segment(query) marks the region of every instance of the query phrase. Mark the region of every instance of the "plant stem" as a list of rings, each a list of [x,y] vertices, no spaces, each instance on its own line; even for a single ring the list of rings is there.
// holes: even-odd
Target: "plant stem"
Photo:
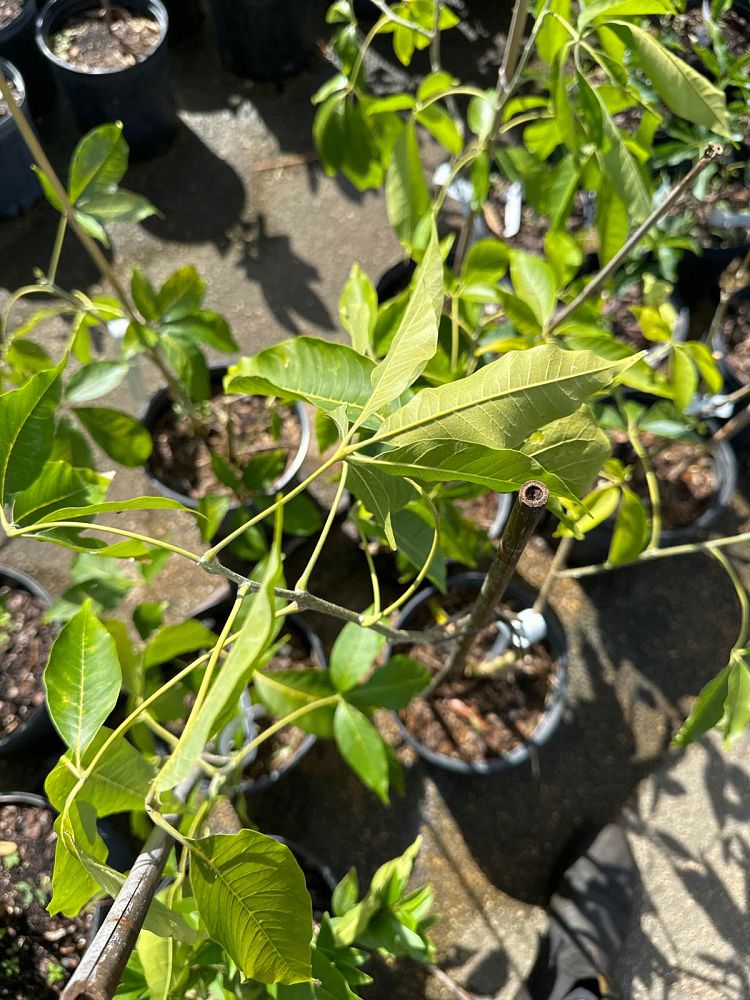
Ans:
[[[61,1000],[111,1000],[116,990],[160,883],[163,871],[173,846],[172,838],[161,828],[155,828],[134,863],[103,924],[61,996]],[[200,773],[197,769],[175,789],[175,796],[181,803],[186,801]],[[179,817],[170,817],[178,823]]]
[[[277,499],[274,503],[231,532],[223,539],[204,554],[202,563],[212,563],[218,554],[251,527],[258,523],[285,505],[291,500],[306,489],[313,482],[344,457],[343,449],[338,449],[335,454],[328,459],[296,487]]]
[[[716,539],[657,549],[647,549],[631,562],[611,564],[607,563],[593,564],[581,567],[566,569],[557,574],[559,578],[569,578],[578,579],[632,567],[639,564],[665,558],[702,553],[713,554],[714,550],[743,543],[750,542],[750,531],[731,536],[726,536]]]
[[[750,423],[750,405],[739,413],[735,415],[725,424],[715,432],[711,439],[713,443],[720,443],[729,440],[734,436],[747,427]]]
[[[336,492],[325,523],[309,560],[295,587],[296,590],[306,591],[312,573],[316,565],[334,523],[345,488],[349,467],[348,463],[343,463],[342,470]]]
[[[371,0],[372,4],[380,10],[384,16],[385,20],[390,21],[395,24],[412,30],[421,35],[432,40],[433,36],[431,32],[419,25],[402,18],[394,13],[384,0]],[[379,20],[383,23],[383,17]]]
[[[59,528],[73,528],[81,530],[95,530],[143,542],[181,556],[197,564],[201,563],[202,557],[183,548],[161,539],[145,536],[129,530],[96,523],[72,521],[56,521],[17,528],[11,525],[7,531],[9,537],[28,535],[35,532],[43,532]],[[47,538],[46,540],[54,541],[56,540]]]
[[[57,272],[67,227],[67,219],[65,215],[62,215],[59,220],[58,227],[48,270],[47,280],[50,285],[54,285],[56,281]]]
[[[741,621],[737,638],[732,649],[733,653],[746,647],[750,630],[750,600],[746,589],[736,569],[724,552],[719,549],[708,550],[711,555],[724,569],[733,585],[740,605],[741,613]]]
[[[545,331],[548,335],[570,318],[583,303],[594,294],[616,270],[633,249],[654,225],[658,223],[684,191],[689,188],[698,175],[724,151],[719,144],[709,144],[702,156],[687,173],[672,189],[664,200],[631,235],[616,254],[600,270],[574,299],[557,313]]]
[[[547,574],[532,609],[542,615],[547,605],[549,594],[556,578],[564,568],[575,540],[571,535],[561,538]]]
[[[515,72],[517,66],[519,54],[529,12],[530,0],[515,0],[509,32],[499,73],[499,87],[502,93],[507,93],[509,89],[509,83]]]
[[[662,511],[659,484],[648,454],[639,436],[637,427],[633,419],[627,418],[627,433],[628,439],[642,467],[646,481],[651,507],[651,536],[647,548],[648,550],[658,548],[661,536],[662,524]]]
[[[186,729],[192,719],[197,718],[204,703],[221,653],[230,635],[235,621],[248,591],[247,587],[241,586],[217,641],[212,649],[200,687],[186,723]]]
[[[477,633],[489,623],[504,595],[522,553],[533,533],[543,513],[549,498],[549,491],[543,483],[531,480],[521,487],[514,504],[468,622],[445,665],[436,675],[425,695],[432,693],[448,676],[459,677],[464,673],[466,658]]]
[[[381,598],[379,581],[370,550],[368,540],[359,524],[357,524],[357,528],[359,535],[362,548],[366,560],[371,583],[373,598],[373,615],[377,615],[380,619]]]
[[[459,322],[459,304],[458,299],[455,295],[451,297],[451,346],[450,369],[452,373],[457,371],[459,350],[459,337],[460,333]]]

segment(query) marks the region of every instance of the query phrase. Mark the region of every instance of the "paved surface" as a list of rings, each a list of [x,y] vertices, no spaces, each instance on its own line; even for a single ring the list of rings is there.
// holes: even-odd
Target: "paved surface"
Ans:
[[[581,824],[606,822],[624,812],[644,878],[644,892],[622,963],[625,997],[737,999],[750,995],[743,957],[750,945],[748,884],[750,785],[746,740],[727,757],[713,739],[681,756],[669,755],[669,741],[698,689],[721,667],[737,626],[737,612],[729,586],[714,565],[698,558],[629,570],[579,586],[570,582],[555,588],[552,602],[567,631],[570,653],[570,699],[560,729],[531,766],[478,783],[452,781],[409,761],[407,797],[386,810],[363,790],[330,747],[318,745],[286,783],[246,805],[261,826],[302,840],[342,874],[354,862],[365,875],[421,832],[426,839],[417,875],[434,883],[440,922],[434,930],[443,965],[477,997],[512,998],[535,955],[552,868],[561,850]],[[175,49],[173,63],[183,127],[174,147],[161,158],[132,167],[126,184],[150,196],[166,216],[139,227],[116,227],[113,236],[114,259],[123,274],[135,263],[157,280],[185,262],[195,262],[208,281],[207,304],[226,313],[245,352],[303,331],[338,337],[337,298],[355,259],[375,278],[400,256],[379,194],[359,195],[344,182],[324,177],[312,160],[310,96],[331,71],[315,56],[308,71],[280,87],[239,82],[219,68],[208,36]],[[0,293],[28,281],[32,267],[46,262],[55,226],[52,212],[40,204],[24,219],[0,225]],[[474,0],[468,32],[445,47],[448,66],[490,82],[504,6]],[[324,571],[313,581],[316,591],[340,599],[343,578],[354,601],[368,602],[361,557],[342,533]],[[0,558],[37,575],[55,595],[66,589],[68,556],[61,550],[13,541]],[[379,1000],[443,1000],[451,994],[420,969],[381,969],[370,996]],[[150,596],[168,595],[176,619],[207,599],[215,586],[199,572],[174,561],[161,576]],[[75,244],[69,240],[59,280],[66,286],[98,291],[97,277]],[[64,162],[72,140],[71,126],[60,109],[40,130],[58,165]],[[22,766],[0,768],[0,789],[38,783],[39,765],[30,759]],[[525,557],[521,575],[538,586],[550,556],[541,541]],[[112,487],[115,497],[150,491],[142,474],[120,470]],[[155,514],[134,517],[130,523],[152,533],[175,533],[175,523]],[[383,87],[401,71],[383,49],[376,69]],[[140,413],[144,396],[122,388],[112,401]],[[742,499],[723,525],[728,531],[749,519]],[[50,326],[44,336],[53,347],[62,343],[64,330]],[[331,622],[314,622],[330,643]],[[144,373],[146,393],[157,384]],[[138,587],[129,603],[145,597]]]

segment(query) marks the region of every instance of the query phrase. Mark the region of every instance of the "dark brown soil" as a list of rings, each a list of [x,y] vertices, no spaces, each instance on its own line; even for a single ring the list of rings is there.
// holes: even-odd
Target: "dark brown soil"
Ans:
[[[682,57],[689,56],[691,65],[702,68],[703,64],[694,54],[695,45],[711,48],[711,42],[703,26],[702,8],[699,6],[670,18],[669,26],[684,49]],[[735,11],[730,9],[721,18],[722,35],[731,54],[738,59],[747,52],[750,39],[750,32],[747,21]]]
[[[703,248],[722,248],[734,246],[747,240],[747,225],[721,228],[711,221],[711,217],[716,210],[733,214],[750,212],[750,189],[742,170],[733,171],[726,176],[714,178],[704,198],[698,202],[689,191],[679,198],[670,211],[670,216],[675,217],[687,212],[696,218],[690,233]]]
[[[498,497],[496,493],[488,492],[477,497],[466,499],[457,500],[456,505],[464,518],[486,532],[493,526],[497,515],[498,505]]]
[[[722,327],[723,338],[728,348],[726,356],[726,361],[738,381],[744,384],[750,381],[750,294],[737,300],[730,305],[727,315]]]
[[[4,739],[25,723],[44,702],[42,676],[56,632],[56,626],[41,622],[46,608],[39,599],[26,591],[8,586],[0,586],[0,659],[2,666],[0,673],[0,739]]]
[[[0,0],[0,28],[4,27],[16,18],[20,13],[24,5],[24,0]]]
[[[51,895],[51,880],[56,836],[53,831],[53,814],[48,810],[28,806],[2,805],[0,809],[0,843],[2,850],[0,861],[0,999],[6,1000],[52,1000],[59,995],[86,948],[93,915],[89,913],[78,919],[50,916],[45,909]]]
[[[468,677],[442,682],[430,700],[415,698],[401,714],[402,720],[414,737],[433,752],[466,762],[479,762],[501,757],[528,738],[538,726],[545,711],[555,680],[556,661],[546,643],[538,643],[519,653],[517,661],[492,677]],[[446,646],[418,645],[403,651],[423,664],[434,674],[444,665],[449,654]],[[498,635],[496,624],[490,624],[477,635],[467,659],[467,667],[482,662]],[[442,610],[452,617],[461,617],[471,606],[477,591],[459,590],[439,600]],[[429,606],[422,606],[409,623],[411,628],[423,628],[434,623]],[[504,603],[503,613],[519,610]]]
[[[706,511],[718,485],[710,452],[701,444],[665,441],[653,435],[643,433],[641,439],[648,453],[659,484],[663,528],[676,529],[690,526]],[[624,435],[613,434],[613,454],[626,464],[633,466],[633,476],[630,485],[639,496],[648,502],[648,490],[642,467]]]
[[[618,293],[616,298],[605,302],[602,315],[612,324],[612,332],[617,339],[626,343],[635,350],[639,351],[653,347],[653,343],[647,340],[642,333],[638,320],[632,311],[632,307],[637,307],[643,305],[643,291],[640,282],[627,287]]]
[[[149,17],[132,15],[123,8],[113,5],[111,22],[108,22],[103,9],[93,8],[82,16],[74,18],[50,40],[50,48],[59,58],[72,65],[87,70],[103,70],[118,71],[134,65],[151,52],[159,42],[161,31],[159,24]]]
[[[215,453],[231,465],[239,476],[251,458],[278,450],[288,451],[287,467],[299,448],[301,433],[299,422],[293,409],[263,397],[220,395],[211,400],[209,417],[203,423],[200,436],[195,435],[187,418],[169,409],[157,422],[152,434],[154,449],[149,462],[150,471],[161,482],[173,490],[196,499],[212,495],[231,495],[231,489],[219,481],[212,465],[211,454]]]
[[[544,254],[544,239],[550,228],[549,218],[539,215],[525,200],[522,207],[520,231],[513,237],[504,237],[504,225],[505,195],[510,183],[504,179],[495,184],[483,209],[485,221],[492,232],[513,248],[539,254]],[[585,214],[583,195],[576,193],[571,214],[565,224],[565,229],[573,234],[584,228]]]
[[[292,725],[282,729],[259,747],[255,760],[245,769],[243,778],[256,780],[279,769],[293,759],[308,735],[305,731]],[[294,631],[290,631],[288,640],[279,650],[264,670],[274,672],[295,669],[308,669],[320,666],[305,639]],[[258,728],[261,733],[275,721],[271,716],[259,719]]]

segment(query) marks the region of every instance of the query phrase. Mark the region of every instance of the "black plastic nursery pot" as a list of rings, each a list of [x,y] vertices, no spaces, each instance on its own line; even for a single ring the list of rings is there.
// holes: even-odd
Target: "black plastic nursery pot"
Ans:
[[[218,43],[222,60],[229,70],[239,76],[262,80],[279,79],[298,72],[306,65],[308,27],[311,5],[309,0],[212,0],[212,5]]]
[[[295,402],[293,409],[299,425],[299,444],[296,450],[290,453],[286,468],[283,473],[272,485],[267,492],[271,496],[288,486],[297,475],[308,453],[311,437],[310,420],[303,405]],[[142,418],[142,423],[153,437],[160,420],[172,409],[172,403],[167,388],[161,388],[152,397]],[[159,477],[155,469],[152,455],[146,465],[146,472],[152,482],[162,495],[175,500],[192,509],[197,509],[199,504],[195,498],[170,486]],[[210,369],[210,385],[215,397],[223,392],[223,379],[227,372],[227,366],[215,366]],[[240,504],[234,504],[235,510]]]
[[[119,5],[132,14],[146,16],[154,20],[160,29],[159,40],[153,49],[132,66],[117,70],[104,69],[90,70],[72,65],[55,54],[52,48],[52,38],[75,18],[97,6],[95,0],[51,0],[37,21],[37,42],[69,100],[79,125],[84,132],[105,122],[122,121],[124,135],[135,158],[151,156],[165,149],[174,137],[178,123],[170,79],[167,44],[169,18],[161,0],[123,0]]]
[[[286,846],[290,851],[302,870],[308,891],[311,897],[314,919],[319,923],[323,913],[332,913],[332,897],[338,881],[331,869],[326,865],[312,852],[298,843],[276,835],[272,835],[274,840]]]
[[[20,725],[0,740],[0,760],[11,760],[15,758],[28,758],[49,759],[59,754],[62,745],[49,717],[45,703],[41,703],[37,708],[33,709]],[[4,566],[0,566],[0,587],[7,586],[15,590],[24,591],[36,598],[43,607],[48,608],[52,602],[48,593],[34,580],[20,571]]]
[[[0,219],[14,217],[22,213],[41,196],[41,189],[35,173],[31,168],[34,161],[12,116],[8,114],[0,118]],[[24,114],[28,114],[28,102],[23,78],[15,66],[0,58],[0,72],[9,80],[19,96],[19,105]]]
[[[421,758],[438,769],[467,777],[479,777],[493,775],[521,766],[531,759],[535,750],[548,742],[559,726],[567,700],[568,682],[568,660],[567,643],[562,625],[553,611],[548,607],[544,613],[548,632],[543,642],[555,660],[555,671],[551,678],[543,713],[534,730],[513,748],[499,756],[479,761],[470,761],[435,752],[415,737],[397,714],[394,718],[403,738],[414,748]],[[395,627],[409,628],[417,612],[428,602],[441,597],[437,587],[428,587],[418,593],[405,605]],[[484,573],[471,571],[448,578],[448,592],[457,588],[480,591],[484,578]],[[525,608],[533,606],[535,594],[514,580],[507,589],[506,598]],[[398,646],[393,652],[398,653],[404,650]]]
[[[317,738],[314,734],[306,733],[294,749],[284,759],[272,764],[271,769],[256,777],[243,777],[232,789],[232,796],[254,795],[268,790],[295,769],[316,743]],[[327,669],[327,661],[320,639],[300,616],[288,616],[282,628],[282,632],[289,632],[306,650],[312,659],[321,670]],[[219,738],[219,752],[223,754],[231,752],[231,737],[229,731],[225,731]],[[243,696],[242,706],[246,719],[255,728],[256,723],[253,717],[253,708],[248,697]],[[252,766],[252,762],[245,761],[245,771]]]
[[[200,0],[164,0],[169,19],[169,43],[178,42],[197,34],[203,23],[205,16]]]
[[[56,93],[51,69],[37,46],[35,36],[38,7],[37,0],[25,0],[18,16],[4,26],[0,28],[0,57],[12,63],[25,79],[31,112],[36,116],[44,114],[54,103]]]
[[[718,358],[719,367],[724,377],[724,392],[728,394],[745,387],[749,380],[748,375],[742,372],[733,362],[731,336],[728,328],[731,323],[738,321],[738,310],[741,310],[745,318],[750,311],[750,286],[737,293],[730,302],[725,323],[719,331],[710,346]],[[744,455],[750,452],[750,425],[734,435],[730,440],[731,446],[737,455]],[[737,414],[749,404],[746,398],[738,404]]]

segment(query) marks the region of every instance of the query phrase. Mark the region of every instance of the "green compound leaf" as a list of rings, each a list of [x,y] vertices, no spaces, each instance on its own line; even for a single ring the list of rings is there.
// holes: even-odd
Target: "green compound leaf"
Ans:
[[[53,723],[68,747],[73,751],[74,761],[78,764],[116,704],[121,685],[121,670],[114,640],[95,615],[89,598],[80,610],[63,628],[53,644],[44,676],[48,708]]]
[[[234,835],[219,835],[190,841],[191,855],[190,871],[192,887],[201,917],[211,937],[224,948],[246,977],[265,983],[295,984],[311,981],[311,963],[312,911],[303,873],[287,847],[255,831],[245,829]]]

